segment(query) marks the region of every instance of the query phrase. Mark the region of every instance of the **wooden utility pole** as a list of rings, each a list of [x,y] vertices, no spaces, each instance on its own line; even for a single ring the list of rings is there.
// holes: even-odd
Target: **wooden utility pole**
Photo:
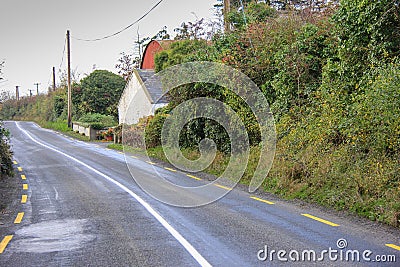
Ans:
[[[36,85],[37,93],[37,97],[39,94],[39,87],[40,83],[34,83],[35,87]]]
[[[230,0],[224,0],[223,14],[224,18],[224,25],[225,33],[229,33],[230,31],[230,24],[228,19],[228,15],[230,12]]]
[[[19,86],[16,86],[16,100],[19,101]]]
[[[53,67],[53,91],[57,90],[56,89],[56,74],[55,67]]]
[[[68,119],[67,124],[68,122],[68,127],[71,128],[72,126],[71,120],[72,118],[72,106],[71,87],[71,75],[70,48],[70,33],[68,29],[67,31],[67,72],[67,76],[68,94]]]

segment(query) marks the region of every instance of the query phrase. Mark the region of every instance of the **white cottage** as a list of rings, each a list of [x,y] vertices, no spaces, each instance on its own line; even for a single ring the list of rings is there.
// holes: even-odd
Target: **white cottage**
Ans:
[[[133,71],[129,81],[127,84],[119,102],[118,108],[119,116],[119,123],[130,124],[134,124],[138,122],[140,118],[147,116],[154,115],[155,110],[168,104],[166,97],[162,97],[162,89],[161,82],[153,76],[154,74],[155,63],[154,62],[155,54],[165,49],[168,49],[174,41],[172,40],[152,40],[146,47],[143,56],[140,68]]]
[[[161,83],[154,75],[154,70],[148,69],[135,69],[132,74],[129,81],[126,86],[118,104],[119,122],[120,123],[131,125],[132,124],[138,123],[139,119],[147,116],[154,115],[155,110],[168,104],[166,97],[162,97],[162,88]]]

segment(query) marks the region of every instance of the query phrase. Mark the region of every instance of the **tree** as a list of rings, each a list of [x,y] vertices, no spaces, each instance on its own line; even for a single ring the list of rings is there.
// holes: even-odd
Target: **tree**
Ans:
[[[256,4],[254,3],[266,5],[274,8],[277,10],[286,10],[291,9],[302,10],[308,8],[314,11],[321,11],[325,7],[329,5],[337,5],[339,2],[339,0],[256,0],[258,1],[252,0],[231,0],[231,9],[235,11],[242,9],[242,3],[245,8],[250,4]],[[215,7],[223,7],[223,0],[218,0],[218,4],[215,5]]]
[[[204,39],[208,36],[206,26],[203,17],[202,19],[198,19],[193,22],[187,22],[182,23],[180,27],[174,29],[174,30],[177,34],[175,38],[175,40],[188,40],[190,39],[195,40]]]
[[[243,9],[237,10],[232,10],[228,16],[228,20],[235,28],[240,28],[249,24],[261,22],[265,22],[268,18],[275,17],[277,12],[275,9],[268,5],[261,3],[250,3],[245,6],[244,11]]]
[[[167,26],[164,26],[158,33],[151,38],[151,40],[166,40],[170,39],[170,36],[167,29]]]
[[[74,89],[76,96],[75,104],[79,116],[87,113],[98,113],[106,115],[111,115],[118,119],[117,105],[126,83],[124,79],[118,75],[105,70],[96,70],[88,76],[82,79],[80,84]]]
[[[125,81],[129,81],[128,80],[134,68],[138,68],[139,64],[140,64],[140,60],[138,57],[134,58],[132,54],[127,54],[124,52],[120,53],[121,57],[118,59],[118,63],[114,67],[118,70],[118,74],[119,74],[123,77]]]
[[[11,96],[9,91],[2,91],[0,94],[0,103],[5,102],[11,99]]]
[[[68,75],[67,70],[62,70],[60,69],[59,71],[60,83],[58,87],[67,87],[67,80]],[[75,69],[71,70],[71,83],[78,83],[80,79],[80,75],[81,75],[78,71],[76,67]]]

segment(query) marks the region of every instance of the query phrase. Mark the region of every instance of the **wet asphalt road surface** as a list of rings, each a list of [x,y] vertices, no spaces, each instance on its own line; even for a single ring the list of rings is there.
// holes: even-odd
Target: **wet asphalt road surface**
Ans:
[[[185,173],[157,164],[152,164],[134,155],[106,149],[103,145],[75,140],[50,130],[43,129],[31,122],[6,122],[5,126],[11,132],[17,178],[21,184],[21,199],[15,207],[15,221],[0,227],[0,266],[211,266],[400,266],[400,231],[396,229],[322,209],[315,206],[284,201],[266,193],[250,194],[242,187],[236,188],[223,198],[211,204],[195,208],[181,208],[163,204],[142,191],[132,177],[126,163],[128,157],[135,174],[152,180],[151,170],[156,169],[171,181],[189,186],[195,186],[207,181],[190,177]],[[215,190],[228,190],[222,186]],[[377,262],[385,259],[393,262]],[[354,260],[358,254],[361,261]]]

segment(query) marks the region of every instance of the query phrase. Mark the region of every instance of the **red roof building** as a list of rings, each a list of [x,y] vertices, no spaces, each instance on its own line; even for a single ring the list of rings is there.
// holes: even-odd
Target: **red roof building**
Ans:
[[[155,61],[154,63],[155,54],[163,50],[168,48],[173,41],[174,40],[152,40],[146,47],[143,56],[141,64],[140,69],[149,69],[154,70],[155,68]]]

